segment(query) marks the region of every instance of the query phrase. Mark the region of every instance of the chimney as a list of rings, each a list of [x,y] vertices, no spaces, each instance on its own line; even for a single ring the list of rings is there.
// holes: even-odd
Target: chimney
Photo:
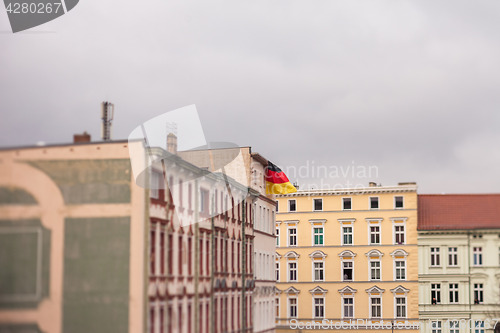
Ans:
[[[91,141],[91,136],[86,131],[82,134],[74,134],[74,143],[87,143]]]
[[[167,136],[167,151],[172,154],[177,154],[177,137],[175,134],[171,133],[170,132]]]
[[[401,186],[408,186],[415,185],[418,183],[414,182],[399,182],[398,185]]]

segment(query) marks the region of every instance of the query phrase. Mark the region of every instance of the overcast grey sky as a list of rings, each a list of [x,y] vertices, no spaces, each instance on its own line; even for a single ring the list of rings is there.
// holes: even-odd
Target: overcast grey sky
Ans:
[[[500,2],[480,0],[406,1],[270,0],[234,1],[151,0],[141,1],[82,0],[73,10],[58,19],[23,33],[11,34],[5,10],[0,10],[0,146],[32,145],[39,141],[50,143],[70,143],[73,134],[88,131],[95,140],[100,138],[100,102],[108,99],[116,105],[113,139],[125,139],[138,124],[162,113],[190,104],[196,104],[208,141],[228,141],[251,146],[284,169],[310,165],[341,169],[375,167],[378,173],[346,179],[340,176],[323,181],[331,186],[342,184],[366,184],[372,180],[387,186],[402,181],[418,181],[420,193],[500,192]],[[316,177],[289,177],[303,185],[321,184]]]

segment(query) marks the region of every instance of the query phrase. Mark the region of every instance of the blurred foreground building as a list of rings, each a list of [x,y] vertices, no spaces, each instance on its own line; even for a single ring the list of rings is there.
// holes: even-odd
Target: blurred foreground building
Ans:
[[[237,332],[274,330],[274,318],[269,309],[274,308],[274,282],[271,276],[274,250],[274,202],[265,196],[263,169],[265,159],[251,153],[250,148],[238,148],[237,160],[243,161],[243,168],[234,167],[226,174],[191,163],[177,155],[175,150],[168,151],[159,148],[145,149],[142,142],[112,141],[91,143],[84,137],[79,144],[3,149],[0,155],[0,332],[155,332]],[[146,165],[140,181],[132,174],[133,163]],[[129,151],[135,152],[131,163]]]
[[[306,329],[311,332],[322,332],[326,329],[347,332],[399,331],[418,332],[418,297],[417,204],[417,187],[415,183],[401,183],[397,186],[381,186],[371,183],[369,187],[333,190],[300,190],[296,193],[277,196],[278,206],[276,221],[277,244],[276,277],[279,291],[276,296],[277,331],[284,332]]]
[[[419,312],[423,324],[421,332],[445,332],[449,333],[468,332],[481,333],[493,331],[500,314],[500,194],[459,194],[457,195],[418,195],[419,221],[418,225],[419,253],[419,289],[420,297]]]

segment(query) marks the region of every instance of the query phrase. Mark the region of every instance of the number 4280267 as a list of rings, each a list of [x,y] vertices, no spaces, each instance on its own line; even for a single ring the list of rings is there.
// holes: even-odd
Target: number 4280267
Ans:
[[[6,8],[7,13],[12,14],[46,14],[59,13],[59,10],[62,10],[62,3],[9,3]]]

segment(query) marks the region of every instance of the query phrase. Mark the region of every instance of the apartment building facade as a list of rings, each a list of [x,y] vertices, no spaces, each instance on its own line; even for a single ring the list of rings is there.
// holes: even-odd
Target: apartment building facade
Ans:
[[[418,332],[418,295],[417,268],[418,262],[417,239],[417,188],[415,183],[401,183],[397,186],[378,186],[374,184],[365,188],[330,190],[300,190],[296,193],[277,196],[278,208],[276,220],[277,247],[276,272],[277,287],[276,302],[277,331],[285,332],[297,329],[307,329],[320,332],[326,329],[340,329],[344,331],[357,332],[380,330],[386,331],[399,330]]]
[[[500,330],[497,324],[500,313],[500,194],[458,194],[454,195],[418,195],[419,221],[418,225],[419,263],[419,311],[422,323],[422,333],[444,333],[471,332],[477,333],[492,332]]]
[[[45,332],[49,333],[70,332],[140,332],[146,329],[146,277],[145,273],[147,201],[146,191],[134,183],[129,157],[129,143],[124,141],[90,143],[0,149],[0,332]]]
[[[224,148],[184,151],[178,153],[182,158],[205,170],[218,174],[223,173],[224,177],[228,177],[247,187],[252,195],[248,202],[250,206],[247,217],[249,219],[250,227],[245,234],[247,244],[248,264],[245,289],[248,294],[247,298],[249,301],[246,306],[248,325],[244,328],[256,332],[273,332],[275,328],[274,314],[275,304],[275,289],[274,270],[275,244],[274,226],[276,202],[266,193],[265,180],[264,176],[267,165],[267,159],[257,153],[252,152],[251,147],[231,147]],[[235,303],[234,307],[240,306]]]

